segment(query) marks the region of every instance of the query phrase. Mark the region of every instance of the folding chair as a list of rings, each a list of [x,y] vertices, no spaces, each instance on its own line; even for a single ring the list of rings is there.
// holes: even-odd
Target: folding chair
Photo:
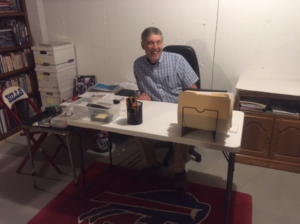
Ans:
[[[16,122],[18,126],[23,127],[21,119],[20,121],[16,108],[14,113],[13,109],[17,107],[15,107],[16,102],[23,100],[27,101],[28,103],[34,110],[38,114],[42,113],[29,98],[23,89],[17,86],[12,86],[5,89],[1,94],[0,100],[7,112]],[[29,138],[32,143],[31,151],[33,156],[38,149],[42,153],[58,173],[63,173],[54,162],[54,159],[62,147],[67,148],[65,143],[59,135],[54,135],[58,140],[60,144],[52,156],[49,156],[45,150],[43,149],[41,145],[46,138],[49,133],[45,132],[37,131],[29,131]],[[30,157],[29,153],[28,153],[18,168],[16,173],[20,173],[22,169]],[[21,136],[25,135],[24,128]]]

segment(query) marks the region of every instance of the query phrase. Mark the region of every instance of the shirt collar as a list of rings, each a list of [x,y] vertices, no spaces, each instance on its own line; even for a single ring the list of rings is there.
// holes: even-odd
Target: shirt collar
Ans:
[[[161,63],[163,60],[164,54],[163,50],[161,56],[156,64],[154,65],[158,64],[157,63]],[[153,64],[151,63],[148,59],[146,55],[145,56],[145,60],[148,64],[153,65],[155,64]]]

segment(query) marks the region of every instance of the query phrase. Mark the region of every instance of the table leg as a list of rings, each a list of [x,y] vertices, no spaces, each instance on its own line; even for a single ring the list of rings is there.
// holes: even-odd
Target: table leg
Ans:
[[[225,210],[226,208],[225,220],[225,224],[227,224],[229,223],[230,203],[232,190],[233,180],[234,169],[235,161],[235,153],[229,153],[228,167],[227,178],[226,195]]]
[[[79,144],[80,148],[79,146],[81,162],[81,172],[83,187],[84,192],[84,196],[87,196],[87,190],[86,186],[85,173],[84,156],[82,141],[81,136],[81,129],[79,129],[78,134]]]
[[[70,164],[73,171],[73,176],[74,184],[77,188],[78,185],[78,182],[76,172],[73,161],[73,156],[71,150],[70,142],[71,140],[70,133],[69,133],[65,135],[66,139],[66,143],[69,156]]]
[[[36,177],[36,173],[33,159],[32,150],[31,142],[30,137],[30,133],[29,129],[25,129],[24,127],[25,134],[26,133],[28,147],[28,151],[30,162],[31,160],[32,169],[31,173],[33,181],[33,187],[36,188],[37,188],[36,178],[34,177]]]

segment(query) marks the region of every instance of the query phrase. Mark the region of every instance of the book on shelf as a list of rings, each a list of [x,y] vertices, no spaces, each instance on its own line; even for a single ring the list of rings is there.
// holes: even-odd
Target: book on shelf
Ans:
[[[20,18],[18,19],[5,19],[1,20],[0,25],[0,47],[3,48],[22,45],[27,44],[29,41],[26,24],[25,24],[24,20]]]
[[[0,56],[0,72],[3,73],[9,72],[24,68],[29,67],[27,66],[31,65],[30,58],[30,56],[26,48],[22,51],[13,52],[2,54]]]
[[[0,80],[0,93],[5,89],[11,86],[18,86],[22,88],[26,93],[28,93],[32,92],[32,88],[30,79],[29,74],[20,74],[18,75],[4,79]]]

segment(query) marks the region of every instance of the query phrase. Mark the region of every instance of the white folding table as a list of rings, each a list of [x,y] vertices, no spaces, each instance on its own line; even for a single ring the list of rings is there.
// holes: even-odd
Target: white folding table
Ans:
[[[217,133],[215,137],[215,142],[211,131],[195,130],[186,134],[182,138],[181,131],[181,126],[178,125],[177,120],[177,104],[160,102],[147,101],[143,101],[143,123],[139,125],[127,125],[126,107],[125,103],[122,104],[120,117],[111,123],[105,124],[99,122],[91,121],[87,119],[78,119],[78,117],[72,117],[68,120],[68,124],[73,126],[92,129],[112,132],[157,140],[173,142],[196,146],[204,148],[222,151],[228,161],[227,181],[226,192],[226,203],[225,201],[226,212],[225,223],[227,223],[230,204],[230,200],[232,188],[235,159],[235,155],[240,149],[244,118],[244,113],[239,111],[233,111],[232,124],[232,128],[226,133]],[[84,169],[83,171],[83,177],[84,179]]]

